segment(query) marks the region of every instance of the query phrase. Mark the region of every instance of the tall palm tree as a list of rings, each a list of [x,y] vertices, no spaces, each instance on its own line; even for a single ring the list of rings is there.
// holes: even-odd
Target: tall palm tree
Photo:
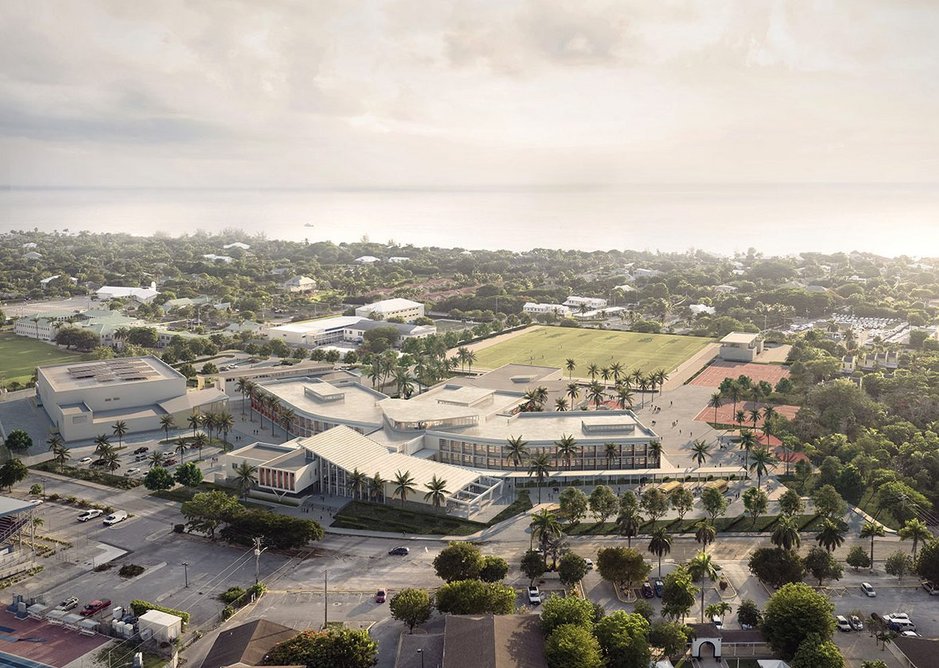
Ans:
[[[756,437],[751,430],[741,430],[739,446],[745,453],[745,469],[749,469],[749,458],[751,452],[757,443]]]
[[[669,376],[668,372],[664,369],[660,368],[653,373],[660,397],[664,389],[664,383],[668,380]]]
[[[879,523],[870,521],[866,521],[862,526],[859,536],[861,539],[870,537],[870,572],[873,573],[874,567],[874,537],[884,537],[886,534],[884,527]]]
[[[693,579],[698,581],[701,597],[701,623],[704,623],[704,600],[705,592],[704,581],[707,580],[713,582],[718,579],[718,573],[715,562],[712,560],[712,556],[703,551],[700,552],[688,562],[687,568],[689,573]]]
[[[706,443],[703,439],[697,439],[692,442],[692,458],[696,463],[699,468],[706,462],[710,454],[710,445]]]
[[[272,437],[275,437],[275,430],[282,408],[277,398],[271,394],[266,394],[264,400],[268,411],[268,415],[272,432]]]
[[[742,395],[742,389],[736,381],[731,381],[727,386],[725,393],[728,398],[732,401],[733,405],[732,413],[736,416],[737,414],[737,404]]]
[[[619,453],[621,446],[612,442],[605,443],[605,454],[608,468],[613,468],[613,462],[619,457]]]
[[[566,462],[568,469],[572,468],[572,461],[574,456],[578,450],[576,439],[571,435],[562,435],[561,439],[553,442],[557,449],[556,452],[557,457],[560,462]]]
[[[671,537],[664,527],[658,527],[652,531],[650,542],[647,550],[658,557],[658,573],[660,579],[662,575],[661,564],[663,556],[669,554],[671,546]]]
[[[631,547],[631,541],[633,537],[637,536],[642,525],[643,519],[638,507],[630,505],[631,506],[622,507],[615,521],[615,525],[619,534],[627,537],[628,547]]]
[[[201,462],[202,459],[202,452],[204,447],[208,446],[209,441],[208,437],[204,433],[200,433],[193,439],[192,446],[198,450],[198,457]]]
[[[250,382],[247,378],[243,377],[238,377],[236,384],[236,388],[238,392],[242,395],[242,418],[245,414],[245,405],[248,393],[249,393]]]
[[[213,432],[217,426],[217,414],[213,412],[210,412],[203,415],[202,420],[202,424],[206,431],[209,440],[211,440]]]
[[[621,377],[623,373],[623,366],[621,362],[615,362],[610,365],[610,373],[614,381],[614,384],[619,385]]]
[[[707,546],[715,541],[716,537],[716,527],[706,518],[702,518],[696,522],[693,526],[695,530],[695,540],[704,546],[702,548],[706,553]]]
[[[368,476],[356,467],[347,477],[347,485],[352,493],[354,498],[360,498],[361,494],[365,489],[368,483]]]
[[[588,375],[591,379],[591,381],[595,381],[597,376],[600,372],[598,365],[594,364],[590,364],[588,367]]]
[[[617,403],[620,409],[624,410],[628,408],[631,409],[633,405],[633,396],[630,390],[623,386],[619,386],[616,392],[617,399]]]
[[[579,386],[576,382],[572,382],[567,385],[566,394],[570,401],[571,410],[575,410],[576,402],[580,395],[580,391]]]
[[[158,466],[162,466],[165,459],[165,454],[159,451],[155,451],[150,454],[149,459],[149,468],[154,468]]]
[[[572,380],[572,374],[576,367],[576,363],[574,359],[568,358],[566,361],[566,369],[569,373],[569,380]]]
[[[170,414],[165,414],[160,417],[160,428],[164,430],[165,440],[169,440],[169,429],[175,429],[176,427],[174,416]]]
[[[611,377],[612,373],[609,367],[603,367],[600,371],[600,375],[603,381],[604,385],[607,384]]]
[[[649,386],[649,380],[643,376],[638,379],[637,384],[640,393],[641,399],[641,408],[642,406],[644,409],[645,393]]]
[[[187,447],[186,442],[181,438],[176,441],[176,445],[174,449],[177,454],[180,458],[180,464],[183,464],[185,461],[185,454]],[[195,441],[195,438],[192,440]]]
[[[754,431],[757,427],[757,424],[762,416],[762,412],[759,407],[755,407],[749,411],[750,420],[751,420]]]
[[[720,392],[716,392],[711,395],[707,406],[714,409],[714,423],[717,424],[718,418],[718,410],[723,404],[723,396]]]
[[[823,521],[822,527],[816,535],[816,542],[821,546],[825,548],[827,552],[832,552],[843,544],[845,540],[842,528],[839,524],[829,519]]]
[[[477,361],[477,356],[475,352],[469,349],[466,359],[470,372],[472,372],[472,368],[473,364]]]
[[[738,427],[742,427],[743,424],[746,420],[746,414],[745,410],[741,409],[735,412],[735,419]]]
[[[597,381],[593,381],[588,387],[586,396],[588,401],[592,401],[595,405],[595,409],[599,409],[600,404],[605,400],[605,389],[603,385]]]
[[[545,452],[540,452],[530,457],[528,475],[534,476],[538,484],[539,498],[539,505],[542,501],[542,489],[544,481],[548,478],[552,467],[549,455]]]
[[[534,395],[539,405],[543,406],[547,402],[549,394],[548,388],[544,386],[538,386],[534,391]]]
[[[528,456],[527,441],[523,440],[522,436],[512,436],[507,439],[506,454],[506,459],[517,469]]]
[[[240,492],[242,498],[246,498],[250,490],[257,483],[257,467],[250,465],[247,461],[243,461],[234,467],[235,478],[235,482]]]
[[[370,500],[373,496],[377,502],[383,500],[384,494],[384,488],[385,482],[377,472],[373,477],[368,480],[368,490]]]
[[[120,467],[119,455],[114,449],[109,449],[102,453],[101,457],[104,461],[104,467],[108,470],[112,472]]]
[[[925,523],[916,518],[910,518],[898,532],[901,540],[912,539],[912,556],[915,561],[917,552],[917,548],[920,541],[925,543],[933,538],[932,534]]]
[[[659,467],[661,465],[662,445],[660,440],[652,440],[646,445],[647,461],[647,466],[652,466],[651,460],[655,462],[655,467]]]
[[[568,404],[567,399],[563,397],[560,397],[555,400],[555,410],[559,412],[565,412],[568,408]]]
[[[122,447],[122,441],[123,437],[127,434],[128,430],[126,421],[122,420],[118,420],[112,427],[112,431],[114,435],[118,437],[119,441],[119,446],[117,447]]]
[[[799,532],[799,528],[794,517],[788,515],[784,515],[779,517],[772,533],[771,538],[771,542],[778,547],[788,550],[798,548],[801,544],[801,540]]]
[[[199,428],[203,424],[203,419],[202,415],[197,412],[194,412],[187,417],[187,422],[189,426],[193,431],[193,436],[194,438]]]
[[[769,424],[778,414],[777,410],[771,405],[765,405],[762,412],[764,426]]]
[[[52,447],[52,458],[58,468],[63,467],[70,457],[69,450],[62,442]]]
[[[749,469],[755,472],[758,478],[758,489],[761,484],[761,478],[767,474],[771,466],[775,465],[777,460],[768,449],[760,447],[752,452],[752,460],[749,465]]]
[[[408,494],[415,492],[415,481],[409,471],[401,472],[400,470],[396,470],[394,479],[392,481],[395,486],[394,495],[400,497],[403,507],[406,502]]]
[[[562,527],[556,515],[547,511],[545,508],[537,513],[532,514],[530,526],[532,540],[538,540],[546,565],[548,545],[552,538],[560,536],[562,532]]]
[[[218,427],[222,433],[224,442],[227,444],[228,435],[234,425],[234,418],[229,412],[225,411],[218,415]]]
[[[447,481],[444,479],[440,479],[434,474],[430,482],[425,483],[425,488],[429,490],[424,496],[425,501],[431,501],[434,508],[440,508],[446,499],[446,495],[450,492],[446,488]]]
[[[254,382],[249,380],[247,383],[247,395],[249,402],[250,409],[248,412],[249,421],[253,423],[253,418],[255,407],[260,391],[258,385]]]
[[[95,454],[100,457],[106,451],[111,449],[110,441],[108,436],[103,434],[98,436],[93,440],[96,446],[95,450]]]
[[[285,437],[289,439],[290,435],[290,428],[296,416],[295,410],[289,407],[285,407],[280,413],[280,420],[285,432]]]

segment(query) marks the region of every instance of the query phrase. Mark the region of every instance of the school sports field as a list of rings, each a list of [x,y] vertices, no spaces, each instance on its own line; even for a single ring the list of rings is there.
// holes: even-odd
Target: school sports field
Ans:
[[[529,329],[485,347],[474,346],[477,358],[474,367],[491,369],[510,363],[527,364],[565,368],[566,359],[574,359],[577,365],[573,376],[586,377],[589,364],[596,364],[601,369],[619,361],[625,370],[633,371],[637,369],[647,372],[659,369],[670,371],[702,349],[712,339],[684,336],[541,326]]]
[[[29,381],[37,366],[80,361],[88,357],[60,349],[50,344],[36,340],[17,336],[9,331],[0,332],[0,385],[16,380],[22,383]]]

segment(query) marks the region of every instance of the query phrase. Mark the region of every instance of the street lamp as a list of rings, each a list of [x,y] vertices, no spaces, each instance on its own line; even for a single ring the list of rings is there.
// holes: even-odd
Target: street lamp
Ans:
[[[424,659],[423,650],[424,649],[421,648],[417,649],[417,652],[420,657],[421,668],[424,668]]]
[[[182,562],[182,564],[184,568],[185,588],[189,588],[188,575],[188,569],[189,563],[187,562]]]

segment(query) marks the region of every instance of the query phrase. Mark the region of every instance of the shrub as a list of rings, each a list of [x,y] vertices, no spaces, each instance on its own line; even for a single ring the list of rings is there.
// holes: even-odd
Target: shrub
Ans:
[[[140,616],[151,610],[156,610],[180,617],[184,624],[188,624],[190,620],[190,613],[174,609],[159,605],[151,602],[138,599],[131,600],[131,608],[135,616]]]
[[[230,604],[241,598],[246,593],[244,589],[235,585],[234,587],[231,587],[219,596],[219,599],[226,604]]]
[[[133,564],[126,564],[121,567],[119,571],[119,576],[125,578],[130,578],[138,576],[144,572],[145,568],[139,565]]]

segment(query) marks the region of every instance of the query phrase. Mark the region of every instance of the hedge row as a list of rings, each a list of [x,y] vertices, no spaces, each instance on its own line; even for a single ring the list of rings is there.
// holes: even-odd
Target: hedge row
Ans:
[[[189,624],[190,618],[190,613],[174,609],[144,600],[135,599],[131,601],[131,607],[135,615],[139,617],[150,610],[155,610],[180,617],[184,624]]]

